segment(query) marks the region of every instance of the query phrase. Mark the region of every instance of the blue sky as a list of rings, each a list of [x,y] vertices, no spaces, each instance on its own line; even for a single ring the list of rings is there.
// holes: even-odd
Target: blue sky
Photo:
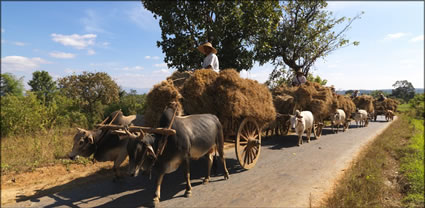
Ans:
[[[10,72],[18,77],[24,77],[25,83],[32,78],[32,72],[39,70],[48,71],[55,79],[75,73],[79,74],[83,71],[106,72],[123,88],[150,88],[172,73],[174,69],[168,69],[163,61],[164,55],[161,49],[156,47],[156,41],[161,39],[158,22],[149,11],[145,10],[139,1],[125,2],[12,2],[1,2],[1,73]],[[337,2],[331,1],[327,8],[334,13],[335,17],[347,16],[352,17],[364,10],[362,18],[354,22],[347,35],[350,40],[360,41],[360,45],[347,47],[337,50],[324,59],[319,60],[314,67],[313,73],[329,80],[327,85],[334,85],[337,90],[358,89],[389,89],[396,80],[409,80],[416,88],[422,88],[424,84],[424,2]],[[257,65],[249,72],[242,72],[241,76],[264,82],[273,68],[269,63],[262,66]]]

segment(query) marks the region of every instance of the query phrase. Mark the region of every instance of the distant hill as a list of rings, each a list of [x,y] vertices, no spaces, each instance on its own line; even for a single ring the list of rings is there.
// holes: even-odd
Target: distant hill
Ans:
[[[374,91],[376,90],[363,90],[361,89],[359,90],[361,94],[369,94]],[[423,93],[424,93],[424,88],[415,88],[415,92],[416,94]],[[377,89],[383,91],[385,93],[391,94],[392,93],[392,89]],[[346,91],[349,91],[347,90],[343,90],[339,91],[336,91],[338,95],[339,94],[345,94]]]
[[[145,94],[149,92],[150,88],[134,88],[122,87],[122,89],[126,91],[128,94],[130,91],[131,90],[136,90],[137,92],[137,94]]]

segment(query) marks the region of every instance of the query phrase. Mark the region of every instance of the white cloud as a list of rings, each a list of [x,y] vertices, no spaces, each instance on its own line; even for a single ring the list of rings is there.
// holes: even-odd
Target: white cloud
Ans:
[[[86,10],[85,12],[86,16],[82,18],[81,17],[81,22],[84,26],[85,31],[91,33],[103,33],[106,31],[101,27],[102,23],[101,19],[99,16],[94,10]]]
[[[19,42],[17,41],[12,43],[17,46],[24,46],[27,44],[23,42]]]
[[[144,30],[150,30],[148,31],[155,30],[159,30],[159,27],[158,20],[156,20],[151,12],[147,10],[140,4],[140,5],[129,10],[126,14],[130,20],[134,23],[140,28]]]
[[[71,59],[75,57],[75,54],[70,53],[60,52],[55,51],[48,54],[50,55],[50,56],[55,58],[66,59]]]
[[[100,46],[107,47],[111,44],[108,42],[104,42],[100,44],[102,45]]]
[[[171,74],[170,70],[165,68],[161,69],[152,71],[154,72],[152,73],[158,74],[162,74],[166,75]]]
[[[421,35],[417,36],[409,40],[409,42],[414,42],[423,41],[424,39],[424,35]]]
[[[34,70],[40,66],[40,64],[47,64],[52,63],[38,57],[32,58],[31,58],[20,56],[7,56],[1,59],[1,66],[2,70],[11,72],[18,71],[23,71]]]
[[[385,40],[389,40],[398,39],[407,35],[408,35],[407,33],[399,32],[400,33],[387,34],[387,36],[383,39]]]
[[[145,56],[145,59],[149,59],[148,60],[150,59],[157,60],[160,58],[157,56]]]
[[[4,33],[5,31],[2,27],[1,29],[1,33]]]
[[[166,67],[167,67],[167,63],[163,63],[159,64],[154,64],[155,67],[163,67],[161,68]]]
[[[93,50],[93,49],[89,49],[87,52],[88,55],[93,55],[97,53]]]
[[[94,45],[97,35],[95,34],[89,34],[81,35],[75,34],[69,35],[65,35],[53,33],[54,34],[51,34],[53,42],[57,42],[65,46],[69,46],[73,47],[77,49],[83,49],[91,45]]]
[[[122,70],[127,71],[136,71],[145,69],[141,66],[134,66],[132,67],[126,67],[122,68]]]

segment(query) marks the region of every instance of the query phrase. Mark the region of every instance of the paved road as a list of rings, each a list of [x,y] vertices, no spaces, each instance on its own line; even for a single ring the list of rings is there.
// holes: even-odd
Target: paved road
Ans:
[[[297,142],[297,136],[273,137],[263,141],[259,161],[253,169],[246,171],[242,170],[239,166],[233,149],[226,150],[226,161],[231,175],[229,180],[223,180],[221,164],[218,167],[218,176],[213,176],[211,182],[206,185],[202,185],[202,178],[206,171],[206,160],[202,159],[192,162],[192,179],[193,193],[191,198],[183,197],[185,186],[183,173],[180,169],[173,173],[165,176],[161,191],[160,207],[308,207],[310,203],[317,204],[322,196],[329,192],[335,181],[347,167],[363,146],[369,142],[390,124],[386,122],[371,122],[367,128],[355,128],[355,125],[351,125],[349,130],[343,133],[332,134],[329,129],[324,128],[322,137],[318,140],[313,139],[310,143],[305,143],[300,147],[296,146]],[[36,207],[129,207],[150,206],[154,190],[154,176],[151,181],[147,176],[140,176],[136,178],[128,178],[116,184],[109,180],[40,197],[21,197],[18,203],[8,206],[15,207],[31,206]],[[58,191],[61,187],[55,187]]]

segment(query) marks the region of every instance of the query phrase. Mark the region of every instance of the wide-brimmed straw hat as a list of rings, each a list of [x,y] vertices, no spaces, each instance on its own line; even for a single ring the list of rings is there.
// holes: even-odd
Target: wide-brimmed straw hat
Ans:
[[[217,52],[217,51],[212,45],[210,42],[207,42],[203,44],[198,47],[198,50],[202,53],[206,55],[207,55],[204,49],[204,47],[210,47],[212,49],[212,53],[216,54]]]

